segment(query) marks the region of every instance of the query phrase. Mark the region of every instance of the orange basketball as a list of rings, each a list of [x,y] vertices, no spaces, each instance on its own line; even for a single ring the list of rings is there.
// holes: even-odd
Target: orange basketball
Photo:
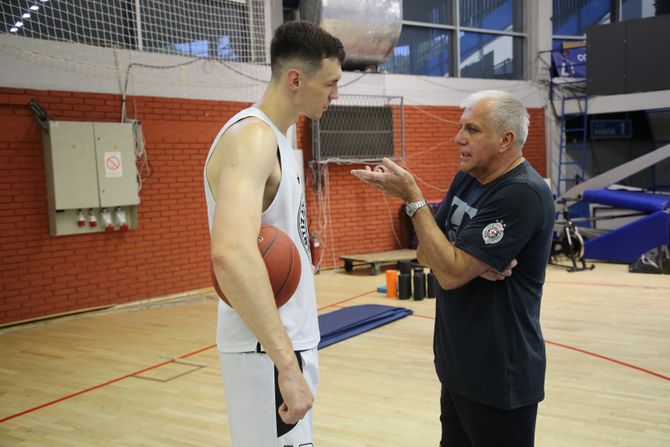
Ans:
[[[301,277],[301,262],[298,250],[290,237],[279,229],[271,225],[263,224],[257,241],[259,250],[263,258],[274,294],[276,304],[278,308],[287,302],[294,294]],[[218,295],[226,304],[230,304],[219,286],[212,268],[211,274],[214,287]]]

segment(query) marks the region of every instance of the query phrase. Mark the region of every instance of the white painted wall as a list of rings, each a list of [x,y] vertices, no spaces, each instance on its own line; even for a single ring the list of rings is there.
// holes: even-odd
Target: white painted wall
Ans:
[[[136,63],[167,67],[188,62],[193,59],[187,57],[94,47],[83,45],[22,38],[5,34],[0,36],[0,85],[6,87],[118,94],[122,93],[129,64]],[[133,95],[215,100],[254,101],[260,97],[270,76],[270,67],[228,62],[224,65],[213,60],[198,60],[191,64],[173,68],[158,69],[135,66],[131,68],[127,94]],[[529,107],[543,107],[546,102],[544,88],[526,81],[489,80],[352,72],[345,72],[341,83],[340,94],[402,96],[409,104],[442,106],[457,105],[470,93],[483,89],[498,89],[510,91],[517,96]]]

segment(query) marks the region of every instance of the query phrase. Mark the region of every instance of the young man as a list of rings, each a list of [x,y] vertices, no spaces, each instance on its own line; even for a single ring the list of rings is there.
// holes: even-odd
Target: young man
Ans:
[[[455,139],[460,151],[460,169],[434,218],[411,174],[389,160],[383,161],[389,172],[374,172],[369,169],[351,171],[355,176],[389,194],[403,199],[419,239],[417,254],[421,263],[431,267],[439,282],[434,341],[436,370],[442,385],[441,399],[442,447],[529,447],[533,445],[538,402],[544,398],[545,350],[539,319],[541,298],[554,222],[554,208],[551,192],[541,177],[523,158],[522,149],[526,139],[529,119],[527,112],[520,102],[507,93],[496,91],[484,91],[472,95],[465,101],[458,134]]]
[[[215,276],[231,307],[220,300],[218,307],[217,341],[231,433],[234,447],[312,446],[311,409],[318,381],[317,347],[320,337],[306,221],[305,204],[296,163],[285,133],[301,114],[318,120],[331,101],[338,97],[338,83],[345,54],[340,41],[317,26],[306,22],[288,22],[277,28],[271,44],[271,80],[261,100],[253,106],[238,113],[225,124],[212,144],[205,166],[205,186],[211,235],[211,254]],[[296,292],[286,304],[277,310],[266,269],[256,244],[262,222],[277,227],[289,235],[299,250],[302,274]]]

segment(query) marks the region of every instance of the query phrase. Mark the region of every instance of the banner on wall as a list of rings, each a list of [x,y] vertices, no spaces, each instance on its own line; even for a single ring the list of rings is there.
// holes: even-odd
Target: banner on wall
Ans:
[[[556,68],[557,74],[560,77],[577,77],[582,78],[586,77],[586,60],[587,60],[585,43],[581,42],[579,43],[563,43],[563,50],[557,50],[552,52],[553,61]]]

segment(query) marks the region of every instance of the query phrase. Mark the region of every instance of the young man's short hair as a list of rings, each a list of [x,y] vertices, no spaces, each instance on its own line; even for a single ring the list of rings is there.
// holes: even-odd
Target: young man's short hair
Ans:
[[[277,77],[286,67],[287,63],[300,63],[308,75],[313,74],[321,68],[323,59],[334,57],[342,64],[345,57],[345,51],[340,40],[318,26],[312,23],[304,21],[291,21],[278,26],[271,43],[270,54],[272,76]]]

